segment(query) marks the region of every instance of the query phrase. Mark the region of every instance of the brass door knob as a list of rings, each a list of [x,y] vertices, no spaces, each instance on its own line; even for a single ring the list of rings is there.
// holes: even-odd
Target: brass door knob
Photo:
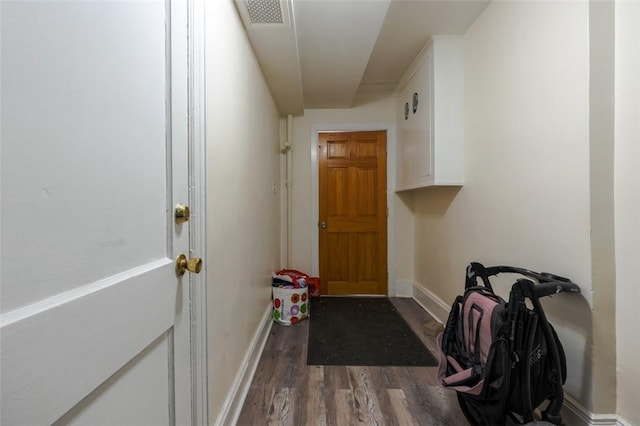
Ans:
[[[184,223],[188,221],[190,217],[190,212],[189,207],[180,203],[178,203],[175,208],[174,214],[175,218],[175,223],[180,224]]]
[[[184,254],[180,254],[176,260],[176,274],[181,277],[187,270],[194,273],[199,273],[202,268],[202,258],[194,258],[188,259]]]

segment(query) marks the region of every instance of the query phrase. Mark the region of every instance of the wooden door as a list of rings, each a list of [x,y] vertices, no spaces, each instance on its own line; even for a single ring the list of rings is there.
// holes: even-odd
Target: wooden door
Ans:
[[[356,294],[387,294],[387,215],[386,192],[386,131],[319,133],[319,244],[320,276],[323,294],[333,295]]]
[[[177,202],[188,203],[187,4],[181,1],[78,1],[0,2],[2,51],[1,264],[0,337],[1,350],[0,423],[10,425],[80,424],[167,425],[191,423],[190,385],[189,274],[177,277],[174,260],[179,253],[189,253],[189,224],[175,224],[173,207]]]

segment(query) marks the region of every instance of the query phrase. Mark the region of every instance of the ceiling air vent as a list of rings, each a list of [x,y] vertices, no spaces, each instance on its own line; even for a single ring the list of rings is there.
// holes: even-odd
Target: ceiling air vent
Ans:
[[[276,27],[290,26],[289,0],[236,0],[237,8],[247,29],[252,29]]]
[[[284,18],[280,0],[247,0],[247,6],[248,14],[252,24],[284,24]]]

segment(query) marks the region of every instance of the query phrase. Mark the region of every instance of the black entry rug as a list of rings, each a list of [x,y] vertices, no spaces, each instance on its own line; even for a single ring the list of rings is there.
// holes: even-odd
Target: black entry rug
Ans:
[[[367,298],[326,297],[312,299],[310,307],[310,317],[307,361],[307,365],[391,366],[437,366],[437,361],[407,324],[390,301],[385,298]]]

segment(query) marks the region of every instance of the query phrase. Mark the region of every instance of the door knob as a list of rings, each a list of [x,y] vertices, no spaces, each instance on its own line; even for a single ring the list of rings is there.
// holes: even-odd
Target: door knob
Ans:
[[[181,277],[187,270],[194,273],[199,273],[202,268],[202,258],[195,258],[187,259],[185,255],[181,253],[176,260],[176,274]]]
[[[328,226],[326,221],[322,221],[320,224],[320,226],[322,229],[326,229],[327,227]]]
[[[186,222],[189,220],[190,216],[190,212],[189,207],[180,203],[178,203],[175,208],[175,212],[174,213],[175,217],[175,221],[177,224],[181,224]]]

